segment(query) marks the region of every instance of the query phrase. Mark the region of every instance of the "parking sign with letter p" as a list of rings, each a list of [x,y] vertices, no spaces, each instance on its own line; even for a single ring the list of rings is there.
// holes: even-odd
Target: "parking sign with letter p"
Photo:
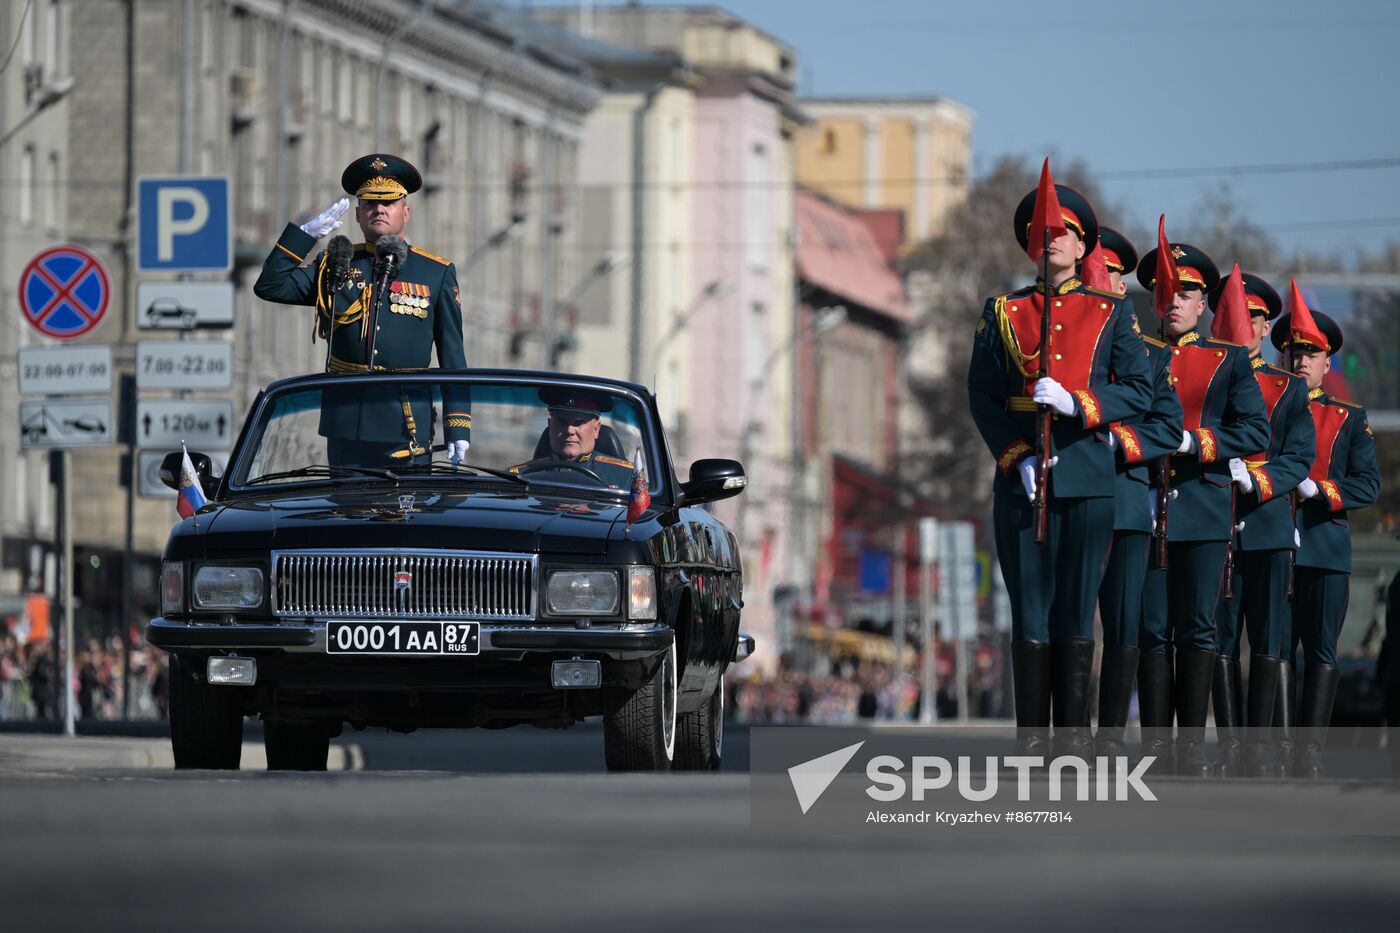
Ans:
[[[229,178],[221,176],[142,177],[138,181],[138,272],[228,272],[232,267],[232,219]]]

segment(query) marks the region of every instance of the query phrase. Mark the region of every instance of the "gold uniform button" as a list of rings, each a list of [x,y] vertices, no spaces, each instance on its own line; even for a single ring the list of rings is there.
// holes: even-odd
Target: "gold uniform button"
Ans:
[[[1059,353],[1053,355],[1053,359],[1057,361],[1061,360],[1062,358],[1061,354],[1057,354]]]
[[[1058,331],[1062,330],[1062,324],[1058,323],[1057,323],[1055,324],[1054,325],[1054,331]]]
[[[1217,358],[1223,357],[1224,353],[1223,351],[1219,351],[1217,350],[1215,356],[1216,354]]]
[[[1062,301],[1056,299],[1055,303],[1055,307],[1061,307],[1062,305]]]
[[[1279,380],[1276,382],[1276,386],[1281,388],[1285,385],[1285,381],[1283,380]]]
[[[1013,304],[1012,304],[1008,306],[1008,309],[1013,312],[1017,310],[1017,306]]]
[[[1177,475],[1177,471],[1175,469],[1171,469],[1173,470],[1170,470],[1170,475],[1171,477],[1175,477]]]
[[[1100,306],[1099,306],[1101,310],[1107,310],[1110,306],[1106,303],[1102,303],[1101,301]]]
[[[1182,351],[1178,348],[1173,348],[1172,352],[1174,356],[1175,355],[1179,356],[1181,352]]]

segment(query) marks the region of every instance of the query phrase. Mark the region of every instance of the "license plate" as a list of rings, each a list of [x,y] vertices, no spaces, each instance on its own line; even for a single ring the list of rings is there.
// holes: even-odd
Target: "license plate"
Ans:
[[[326,630],[326,651],[332,654],[419,655],[478,655],[480,650],[479,622],[431,621],[329,621]]]

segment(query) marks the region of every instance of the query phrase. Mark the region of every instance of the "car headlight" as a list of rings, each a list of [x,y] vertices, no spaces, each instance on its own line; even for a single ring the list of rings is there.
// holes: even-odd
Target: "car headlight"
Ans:
[[[184,563],[179,561],[165,561],[162,566],[161,589],[161,611],[166,614],[184,612]]]
[[[618,575],[613,571],[587,571],[563,570],[549,573],[546,585],[546,606],[550,613],[560,615],[615,615],[619,610],[620,597]]]
[[[635,620],[655,620],[657,616],[656,581],[654,569],[648,566],[630,566],[628,570],[629,588],[629,605],[628,618]]]
[[[192,595],[194,607],[202,609],[251,609],[259,607],[263,600],[263,572],[258,567],[205,565],[197,570],[193,580]]]

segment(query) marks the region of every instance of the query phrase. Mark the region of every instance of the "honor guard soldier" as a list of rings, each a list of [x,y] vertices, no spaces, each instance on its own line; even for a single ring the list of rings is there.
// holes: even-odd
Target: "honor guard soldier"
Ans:
[[[1138,684],[1145,753],[1156,756],[1181,775],[1209,776],[1212,766],[1203,744],[1216,653],[1215,616],[1233,533],[1230,458],[1254,455],[1268,445],[1268,419],[1244,346],[1203,337],[1197,328],[1209,292],[1219,284],[1219,271],[1207,255],[1189,244],[1169,243],[1159,227],[1159,246],[1144,256],[1137,273],[1141,285],[1159,295],[1159,308],[1168,306],[1161,325],[1171,352],[1171,379],[1182,405],[1185,425],[1167,475],[1173,492],[1169,501],[1167,567],[1147,572]],[[1174,750],[1170,742],[1173,706],[1181,735]]]
[[[366,239],[353,247],[345,236],[337,236],[315,263],[306,263],[314,244],[340,227],[350,202],[344,197],[304,225],[288,224],[265,263],[253,291],[265,301],[317,307],[315,333],[328,340],[327,372],[349,373],[427,369],[435,349],[441,369],[466,369],[457,271],[449,260],[404,242],[401,235],[411,215],[407,197],[422,186],[417,168],[395,155],[376,153],[357,159],[343,171],[342,189],[359,200],[354,215]],[[432,444],[434,415],[430,386],[382,387],[324,391],[321,426],[332,465],[383,465],[406,461],[423,462]],[[471,424],[470,400],[460,388],[443,398],[443,433],[452,463],[460,462],[469,445]]]
[[[542,390],[541,397],[548,407],[548,424],[537,446],[535,457],[529,461],[510,467],[510,472],[516,474],[553,470],[576,471],[593,476],[611,489],[628,489],[634,475],[634,464],[625,458],[618,439],[610,427],[601,424],[601,414],[611,410],[611,400],[605,396],[569,390]]]
[[[1306,380],[1311,415],[1316,432],[1315,457],[1306,478],[1297,486],[1297,518],[1300,541],[1296,562],[1291,630],[1283,645],[1284,670],[1292,669],[1296,645],[1301,640],[1304,657],[1302,700],[1297,721],[1301,729],[1292,770],[1295,776],[1310,778],[1326,776],[1322,753],[1339,679],[1335,650],[1347,609],[1351,563],[1351,538],[1347,512],[1374,504],[1380,493],[1380,479],[1371,431],[1365,410],[1356,404],[1329,396],[1322,388],[1323,377],[1330,369],[1330,355],[1340,350],[1344,336],[1334,320],[1321,312],[1309,310],[1295,282],[1292,286],[1290,313],[1281,319],[1271,338],[1275,346],[1284,352],[1292,371]],[[1283,700],[1290,716],[1292,711],[1291,681]]]
[[[1137,419],[1146,411],[1151,392],[1148,363],[1128,305],[1118,294],[1086,288],[1076,274],[1078,263],[1098,239],[1098,225],[1089,203],[1073,189],[1051,183],[1047,161],[1039,188],[1023,198],[1014,216],[1014,234],[1041,271],[1037,285],[989,299],[977,324],[967,380],[972,417],[995,460],[994,521],[998,558],[1011,600],[1013,637],[1012,664],[1020,754],[1047,755],[1052,695],[1057,751],[1086,758],[1093,753],[1087,725],[1088,690],[1092,667],[1094,606],[1112,537],[1115,465],[1107,428],[1111,422]],[[1043,455],[1047,469],[1044,543],[1036,542],[1037,462]],[[1049,449],[1041,449],[1047,422]]]
[[[1169,379],[1171,357],[1164,342],[1144,336],[1144,350],[1151,370],[1152,396],[1149,409],[1141,417],[1111,425],[1110,444],[1117,452],[1112,545],[1097,599],[1104,638],[1099,683],[1096,755],[1113,761],[1124,753],[1123,740],[1139,658],[1138,640],[1142,617],[1143,590],[1155,520],[1155,497],[1149,465],[1174,452],[1180,444],[1183,427],[1182,407]],[[1097,251],[1084,260],[1082,279],[1091,284],[1097,276],[1100,261],[1108,292],[1126,295],[1124,276],[1136,269],[1137,255],[1130,242],[1120,232],[1102,225]]]
[[[1275,767],[1270,736],[1283,642],[1288,626],[1288,608],[1296,533],[1291,492],[1307,474],[1314,457],[1314,425],[1308,407],[1306,382],[1285,370],[1266,364],[1261,351],[1263,340],[1283,308],[1276,289],[1256,274],[1240,273],[1238,266],[1208,299],[1218,325],[1229,316],[1249,317],[1246,347],[1269,420],[1268,448],[1248,457],[1230,459],[1229,466],[1236,485],[1236,515],[1242,527],[1236,536],[1232,593],[1221,595],[1216,614],[1217,657],[1211,698],[1218,737],[1217,772],[1222,776],[1272,777]],[[1241,718],[1242,672],[1239,654],[1242,619],[1247,632],[1250,648],[1248,698]],[[1248,741],[1243,742],[1239,726],[1245,725]]]

